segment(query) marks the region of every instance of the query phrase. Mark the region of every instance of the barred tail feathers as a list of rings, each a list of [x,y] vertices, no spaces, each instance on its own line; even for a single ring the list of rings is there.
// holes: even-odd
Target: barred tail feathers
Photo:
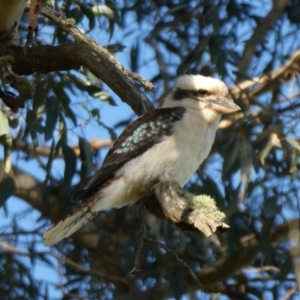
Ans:
[[[82,208],[58,223],[45,232],[43,236],[44,240],[44,246],[50,246],[55,244],[63,239],[68,237],[74,233],[78,230],[94,217],[98,213],[91,209],[92,204]]]
[[[109,208],[119,208],[125,205],[131,204],[139,199],[139,197],[132,195],[129,196],[125,194],[128,190],[127,186],[123,180],[116,180],[101,192],[101,198],[99,194],[97,199],[85,206],[81,206],[80,209],[76,209],[73,214],[69,216],[45,232],[43,236],[44,238],[44,245],[49,246],[53,245],[65,238],[69,237],[97,215],[101,211],[105,210]]]

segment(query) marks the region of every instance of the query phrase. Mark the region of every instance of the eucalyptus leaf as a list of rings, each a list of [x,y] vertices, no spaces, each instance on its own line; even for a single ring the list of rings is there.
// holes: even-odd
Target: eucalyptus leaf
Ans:
[[[236,161],[237,161],[239,153],[240,153],[241,144],[240,139],[235,139],[225,144],[222,150],[223,161],[222,176],[222,180],[228,180],[228,175],[234,172],[233,168]]]
[[[90,146],[84,138],[80,137],[79,139],[80,157],[82,163],[80,172],[81,182],[82,185],[86,185],[85,184],[90,176],[92,169],[92,152]]]
[[[37,75],[35,89],[33,96],[33,111],[38,111],[41,106],[43,105],[46,98],[46,94],[43,82],[41,77]]]
[[[12,137],[9,134],[2,137],[3,138],[4,156],[4,171],[7,173],[9,173],[11,169],[11,159],[12,145],[13,141]]]
[[[45,140],[47,141],[53,137],[53,133],[57,124],[58,119],[60,111],[60,104],[57,98],[52,96],[48,99],[47,99],[45,107],[46,113],[46,120],[44,130]]]
[[[8,135],[9,133],[9,124],[7,116],[0,110],[0,137],[4,135]]]
[[[253,149],[250,143],[247,139],[246,137],[245,137],[241,139],[241,157],[240,161],[241,167],[241,181],[246,185],[248,184],[250,176],[251,170],[251,168],[253,164]]]
[[[67,145],[63,144],[62,147],[63,157],[64,155],[65,166],[63,182],[63,187],[66,188],[67,188],[71,186],[72,180],[76,172],[77,158],[73,149]]]
[[[265,146],[260,153],[259,156],[260,163],[263,165],[265,165],[265,160],[273,148],[273,146],[271,142],[272,141],[268,141]]]
[[[300,146],[299,142],[294,139],[288,138],[284,139],[291,145],[298,150],[300,150]]]
[[[92,7],[92,11],[95,16],[104,16],[110,19],[114,20],[114,11],[109,7],[105,5],[96,5]]]
[[[93,94],[94,97],[99,99],[100,100],[113,106],[116,106],[117,105],[115,101],[113,99],[109,94],[109,93],[103,90],[98,92],[97,92]]]
[[[130,59],[131,69],[133,72],[137,72],[138,70],[139,55],[140,51],[139,44],[137,43],[131,47],[130,54]]]
[[[3,181],[1,184],[0,193],[0,207],[2,207],[7,200],[14,194],[15,188],[15,182],[13,178],[9,176],[7,176]]]
[[[61,84],[54,83],[53,85],[52,83],[53,90],[57,98],[58,98],[62,105],[64,109],[66,116],[71,119],[74,125],[77,126],[77,119],[75,115],[70,106],[71,105],[71,101],[68,95],[64,89]]]
[[[55,157],[55,149],[56,151],[55,142],[53,138],[50,150],[50,155],[49,153],[48,160],[46,166],[46,177],[44,182],[47,183],[48,181],[51,177],[51,173],[53,161]]]

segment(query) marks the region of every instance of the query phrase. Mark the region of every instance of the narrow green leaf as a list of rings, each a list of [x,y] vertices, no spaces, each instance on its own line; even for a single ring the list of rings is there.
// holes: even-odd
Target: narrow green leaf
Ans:
[[[109,7],[105,5],[96,5],[92,7],[92,11],[95,16],[104,16],[112,20],[114,20],[114,11]]]
[[[49,155],[46,167],[46,174],[45,183],[47,183],[51,176],[51,173],[52,165],[55,155],[55,142],[53,138],[50,152],[50,155]]]
[[[273,147],[273,146],[271,142],[272,141],[268,141],[268,142],[260,153],[259,156],[260,163],[264,166],[265,162],[265,160],[271,151]]]
[[[113,106],[116,106],[117,105],[115,101],[113,99],[109,94],[109,93],[103,90],[93,94],[93,97],[97,98],[102,101],[107,103]]]
[[[19,118],[11,118],[13,119],[9,119],[9,126],[14,129],[16,129],[19,125]]]
[[[253,162],[253,148],[245,136],[241,141],[241,161],[240,159],[241,167],[241,181],[246,185],[248,185],[251,169]]]
[[[282,281],[288,277],[288,275],[294,272],[294,264],[292,259],[290,255],[288,255],[284,262],[280,267],[280,271],[279,276],[280,280],[282,280]]]
[[[36,79],[36,83],[35,90],[33,96],[33,111],[38,111],[40,107],[44,104],[44,101],[46,97],[46,93],[42,82],[40,77],[38,76]]]
[[[89,145],[85,139],[80,137],[79,140],[80,156],[82,164],[81,165],[80,175],[82,184],[83,185],[85,184],[90,176],[92,168],[92,152]]]
[[[282,125],[277,123],[273,124],[272,124],[265,129],[257,135],[255,142],[255,144],[258,144],[264,141],[269,138],[272,133],[278,133],[282,132]]]
[[[70,106],[71,101],[69,97],[62,86],[62,85],[55,83],[52,84],[52,85],[54,93],[61,103],[64,109],[66,116],[71,119],[74,125],[77,126],[77,119],[75,115]]]
[[[92,82],[95,86],[99,86],[97,87],[101,88],[103,84],[102,80],[95,76],[89,69],[85,69],[85,72],[84,73],[91,83]]]
[[[277,196],[270,196],[264,198],[263,207],[263,211],[264,215],[268,218],[275,216],[280,212],[282,208],[280,204],[279,206],[277,199],[278,201]]]
[[[48,99],[47,99],[45,107],[46,111],[46,119],[44,131],[45,139],[47,141],[53,137],[53,133],[55,129],[58,119],[60,111],[60,104],[57,98],[52,96]]]
[[[81,78],[78,78],[74,76],[70,78],[72,79],[72,80],[76,86],[76,87],[82,91],[86,91],[91,97],[96,98],[111,105],[116,106],[116,104],[115,102],[109,94],[109,93],[105,91],[102,89],[102,85],[98,86],[94,84],[89,80]]]
[[[223,162],[222,176],[222,180],[227,180],[229,175],[234,172],[233,168],[237,160],[241,145],[240,144],[240,140],[238,139],[234,139],[226,145],[224,147],[222,150]]]
[[[12,196],[15,190],[15,182],[13,178],[9,176],[7,176],[4,180],[2,184],[2,186],[0,190],[0,207],[2,207],[7,200],[8,200],[10,196]]]
[[[177,5],[172,8],[169,8],[166,13],[164,13],[163,17],[165,17],[165,16],[179,13],[181,11],[186,12],[186,11],[189,7],[189,5],[188,4],[185,4],[181,5]]]
[[[4,136],[3,137],[4,156],[4,169],[7,174],[11,169],[11,161],[12,143],[12,138],[9,134]]]
[[[9,134],[9,125],[7,116],[0,110],[0,136],[7,135]]]
[[[300,145],[295,139],[287,138],[286,137],[286,141],[291,145],[298,150],[300,150]]]
[[[125,45],[118,43],[114,44],[109,44],[103,47],[105,48],[111,53],[123,52],[123,51],[126,47]]]
[[[138,70],[139,53],[140,52],[139,47],[139,43],[136,43],[136,45],[134,45],[131,47],[130,54],[130,61],[131,69],[133,72],[137,72]]]
[[[116,140],[117,139],[117,135],[113,128],[110,127],[106,125],[98,119],[97,121],[99,125],[100,125],[107,130],[112,140]]]
[[[83,19],[84,15],[83,15],[81,10],[76,6],[76,7],[70,10],[67,15],[68,19],[71,18],[75,20],[76,20],[76,24],[80,23]]]
[[[95,108],[90,111],[90,112],[93,117],[98,117],[96,118],[100,119],[100,113],[99,109]]]
[[[264,256],[264,260],[267,262],[271,260],[274,254],[274,249],[272,243],[271,244],[269,240],[271,233],[271,232],[274,228],[274,223],[275,217],[270,217],[265,219],[262,227],[261,234],[259,241],[261,251]],[[278,213],[280,210],[279,208]]]
[[[72,148],[65,144],[63,144],[62,147],[63,157],[64,155],[65,166],[63,182],[63,187],[66,188],[70,187],[72,182],[73,176],[75,175],[76,171],[77,158]]]
[[[38,253],[37,251],[36,256],[39,258],[49,266],[51,267],[55,267],[55,266],[52,262],[47,256],[47,255],[43,253]]]

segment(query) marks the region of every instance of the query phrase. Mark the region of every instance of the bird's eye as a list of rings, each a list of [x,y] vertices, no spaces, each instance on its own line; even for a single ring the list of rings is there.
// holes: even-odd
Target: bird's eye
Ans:
[[[209,93],[205,90],[201,89],[197,91],[198,96],[201,96],[202,97],[207,95]]]

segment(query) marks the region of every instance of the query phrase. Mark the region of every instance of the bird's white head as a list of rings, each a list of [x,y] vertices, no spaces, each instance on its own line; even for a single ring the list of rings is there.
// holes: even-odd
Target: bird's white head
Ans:
[[[226,114],[238,111],[241,108],[235,104],[229,97],[228,89],[223,81],[209,77],[207,77],[200,75],[183,75],[177,78],[175,85],[170,93],[166,98],[163,105],[165,107],[169,107],[182,106],[189,110],[194,110],[195,113],[200,113],[202,117],[210,123],[216,120],[219,120],[222,114]]]

